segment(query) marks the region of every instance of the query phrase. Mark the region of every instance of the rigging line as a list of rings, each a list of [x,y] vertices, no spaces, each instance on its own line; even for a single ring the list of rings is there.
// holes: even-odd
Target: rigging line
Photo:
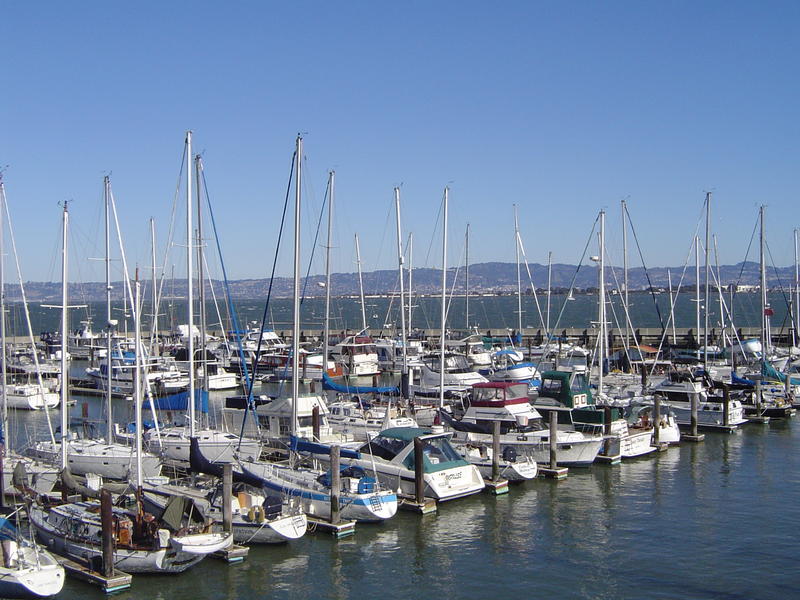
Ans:
[[[692,253],[694,242],[692,241],[689,245],[681,274],[681,276],[676,289],[673,301],[673,306],[677,305],[677,301],[687,271],[690,258]],[[660,354],[663,346],[668,336],[667,329],[672,323],[675,310],[670,315],[667,322],[667,327],[663,331],[657,350],[656,357]],[[655,361],[649,373],[649,377],[652,377],[657,367],[657,361]],[[695,236],[699,228],[700,220],[698,220],[697,226],[695,232]]]
[[[628,304],[625,301],[624,294],[619,294],[620,301],[622,305],[626,323],[629,327],[634,344],[641,354],[641,350],[631,318]],[[620,289],[620,284],[616,270],[612,265],[610,268],[617,289]],[[617,316],[613,301],[609,300],[609,304],[611,307],[615,322],[617,323],[617,327],[619,327],[619,320]],[[623,345],[626,351],[630,350],[630,346],[627,341],[623,336]],[[610,262],[610,257],[607,252],[606,254]]]
[[[302,305],[305,299],[305,295],[311,270],[318,241],[321,225],[330,188],[330,182],[327,183],[322,205],[319,212],[319,217],[315,234],[311,248],[311,254],[309,258],[307,272],[303,283],[303,287],[300,300],[300,304]]]
[[[759,220],[756,219],[749,243],[746,252],[745,256],[743,260],[739,275],[736,282],[736,286],[734,288],[734,293],[733,297],[735,299],[738,287],[741,283],[743,274],[749,255],[759,224]]]
[[[252,379],[248,371],[243,349],[241,342],[241,337],[236,313],[233,308],[227,271],[224,261],[213,209],[212,207],[204,170],[201,163],[200,171],[203,185],[203,189],[213,231],[223,277],[225,291],[228,303],[230,306],[234,335],[236,339],[242,370],[248,390],[248,407],[252,408],[254,415],[254,421],[258,429],[258,422],[255,416],[255,408],[251,407],[252,401]],[[237,449],[241,448],[241,442],[244,435],[247,413],[246,409],[244,415],[242,422]],[[194,397],[188,400],[195,403]],[[191,333],[191,323],[190,325],[190,335]],[[263,331],[263,324],[261,328]]]
[[[525,251],[524,245],[520,234],[517,231],[516,235],[529,279],[535,304],[540,321],[540,325],[543,327],[545,323],[537,293],[536,292],[536,287],[533,280],[532,273]]]
[[[769,258],[771,262],[773,271],[779,287],[782,297],[788,308],[788,310],[781,324],[781,329],[785,328],[787,316],[791,316],[791,306],[792,304],[786,296],[785,289],[781,278],[779,274],[768,243],[765,239],[765,244]]]
[[[666,331],[664,321],[655,294],[655,289],[653,285],[644,259],[643,254],[633,222],[628,209],[627,203],[625,203],[624,208],[627,218],[627,222],[630,226],[640,259],[641,259],[651,296],[661,325],[662,331]]]
[[[436,232],[442,215],[443,205],[443,199],[440,204],[436,219],[434,223],[434,228],[431,236],[430,241],[427,252],[425,258],[424,266],[428,267],[429,264],[430,254],[432,250],[432,246],[434,241],[434,237]]]
[[[267,321],[269,313],[271,295],[273,287],[279,254],[290,196],[296,156],[296,150],[292,156],[283,210],[278,235],[278,241],[276,247],[265,304],[262,316],[257,347],[252,360],[253,377],[250,381],[247,389],[248,405],[252,404],[252,394],[254,378],[257,373],[257,368],[263,341],[263,333],[264,325]],[[233,307],[231,307],[232,316],[234,314]],[[244,423],[241,430],[244,431]]]
[[[593,240],[594,234],[600,218],[599,213],[595,220],[585,245],[580,259],[576,269],[570,282],[569,293],[564,299],[553,329],[554,331],[558,329],[563,315],[569,302],[568,299],[574,288],[574,285],[581,268],[589,247]],[[552,340],[552,336],[548,334],[539,362],[534,365],[538,372],[541,362],[543,361]]]
[[[159,282],[159,288],[156,297],[156,305],[160,307],[160,303],[163,298],[164,287],[166,280],[166,269],[174,234],[177,206],[180,194],[180,189],[183,178],[183,171],[186,165],[186,142],[185,140],[181,158],[179,172],[176,184],[172,206],[172,210],[166,243],[164,249],[164,256],[161,267],[161,276]],[[154,347],[158,333],[155,329],[157,319],[154,318],[151,327],[151,352]],[[157,310],[153,311],[157,314]]]

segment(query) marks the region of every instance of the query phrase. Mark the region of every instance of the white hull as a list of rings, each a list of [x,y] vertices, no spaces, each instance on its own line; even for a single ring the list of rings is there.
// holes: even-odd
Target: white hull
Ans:
[[[55,392],[50,392],[46,391],[42,393],[38,385],[9,385],[6,390],[6,401],[9,408],[28,410],[43,410],[46,408],[54,408],[58,406],[60,401],[59,394]]]
[[[106,478],[126,481],[136,473],[136,460],[135,451],[132,447],[120,444],[108,444],[104,442],[91,440],[72,440],[67,442],[68,446],[68,464],[72,473],[77,475],[96,474]],[[61,452],[61,443],[38,442],[31,451],[32,456],[55,465],[60,460]],[[161,461],[159,457],[152,454],[144,454],[142,458],[142,465],[143,477],[150,477],[159,476],[161,469]]]
[[[302,469],[295,470],[285,466],[259,462],[243,462],[242,466],[245,471],[263,480],[265,487],[286,497],[298,499],[306,515],[327,519],[331,517],[330,496],[330,489],[317,484],[316,479],[320,472]],[[398,508],[396,495],[392,492],[379,491],[370,493],[353,495],[343,492],[340,496],[340,518],[365,522],[385,520],[394,516]]]
[[[235,542],[239,544],[271,544],[284,543],[301,537],[307,532],[308,524],[306,516],[302,514],[284,516],[274,520],[261,523],[253,522],[247,522],[240,518],[234,518],[232,525],[232,530]]]
[[[63,587],[65,580],[64,570],[51,555],[39,547],[27,544],[20,546],[15,542],[5,542],[10,558],[8,566],[0,566],[0,598],[35,598],[52,596],[59,593]]]
[[[248,457],[257,458],[260,454],[260,443],[255,440],[244,438],[240,442],[238,436],[225,432],[214,430],[196,430],[195,434],[198,439],[202,453],[210,462],[222,464],[235,462],[237,457]],[[171,461],[185,464],[189,464],[190,442],[190,430],[186,427],[162,428],[159,436],[153,428],[145,433],[145,444],[149,451],[158,454]]]

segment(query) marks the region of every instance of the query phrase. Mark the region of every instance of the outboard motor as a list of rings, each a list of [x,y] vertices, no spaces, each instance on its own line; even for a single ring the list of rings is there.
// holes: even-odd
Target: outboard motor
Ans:
[[[516,449],[512,446],[506,446],[502,451],[501,455],[505,461],[511,463],[516,463],[517,453]]]

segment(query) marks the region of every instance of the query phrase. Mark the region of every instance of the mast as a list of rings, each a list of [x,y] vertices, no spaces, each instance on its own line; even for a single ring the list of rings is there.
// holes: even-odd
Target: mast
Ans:
[[[328,358],[330,338],[329,334],[330,324],[330,297],[331,293],[330,289],[331,283],[330,253],[332,244],[332,218],[334,199],[335,173],[332,169],[329,173],[329,197],[327,227],[326,259],[325,262],[326,276],[325,285],[326,289],[325,306],[325,328],[323,334],[323,347],[322,366],[323,374],[327,372]]]
[[[447,261],[447,232],[448,212],[449,188],[445,187],[444,193],[443,210],[442,253],[442,282],[441,305],[441,311],[440,352],[440,374],[439,407],[441,410],[444,406],[445,355],[446,325],[446,297],[447,283],[446,279]]]
[[[301,190],[302,138],[298,133],[296,140],[295,158],[296,162],[295,189],[294,240],[293,322],[292,339],[292,410],[291,433],[296,434],[298,427],[299,368],[300,305],[300,249]]]
[[[710,227],[711,205],[711,192],[707,192],[706,197],[705,249],[705,274],[704,278],[705,282],[704,299],[704,333],[703,337],[704,343],[703,360],[704,372],[708,374],[708,338],[709,316],[709,273],[710,263],[709,259],[710,241]]]
[[[208,368],[206,356],[206,327],[207,323],[205,291],[205,277],[203,251],[203,242],[201,188],[202,159],[199,153],[195,158],[197,214],[197,227],[198,287],[200,318],[200,365],[202,372],[201,388],[204,392],[208,392]]]
[[[61,469],[67,469],[67,445],[69,420],[68,419],[68,400],[69,376],[66,344],[68,328],[68,282],[67,259],[68,253],[67,242],[68,220],[68,202],[64,201],[62,227],[62,291],[61,342],[60,381],[61,421]]]
[[[521,276],[520,253],[520,238],[518,220],[517,206],[515,203],[514,208],[515,241],[515,252],[517,272],[517,307],[518,327],[517,331],[520,336],[522,335],[522,291]]]
[[[151,265],[152,281],[151,300],[153,313],[152,318],[151,354],[160,354],[160,349],[157,348],[158,324],[158,306],[157,291],[156,258],[156,244],[155,223],[152,217],[150,219],[151,241]]]
[[[8,427],[7,384],[7,369],[6,356],[7,352],[6,341],[5,296],[4,247],[4,226],[5,194],[4,183],[0,180],[0,363],[0,383],[2,387],[2,434],[4,441],[1,448],[2,456],[6,456],[7,452],[6,449],[10,442]],[[4,493],[4,489],[0,491]]]
[[[361,306],[362,326],[362,331],[367,331],[367,324],[364,294],[361,261],[360,248],[358,234],[355,234],[355,241],[356,257],[358,273]]]
[[[603,373],[606,350],[606,339],[605,292],[604,257],[605,247],[605,211],[601,209],[600,214],[599,247],[599,266],[598,315],[600,332],[599,351],[599,364],[598,397],[603,393]]]
[[[628,303],[629,272],[628,265],[627,231],[626,214],[627,211],[626,199],[621,200],[622,224],[623,254],[623,284],[624,288],[623,295],[626,315],[629,312]],[[625,351],[627,352],[630,346],[630,330],[629,319],[625,318]]]
[[[143,484],[142,463],[142,353],[140,307],[141,309],[141,287],[137,267],[135,282],[134,317],[135,339],[135,363],[134,390],[135,417],[136,429],[136,478],[137,490],[141,490]]]
[[[402,357],[402,370],[401,377],[407,377],[407,338],[405,312],[404,297],[405,293],[404,288],[404,268],[403,270],[404,259],[402,249],[401,215],[400,200],[400,189],[395,186],[394,191],[396,214],[396,224],[398,259],[399,281],[399,290],[401,325]]]
[[[768,310],[766,272],[765,247],[765,224],[764,220],[765,206],[763,205],[759,209],[760,223],[760,275],[761,297],[761,331],[762,357],[765,359],[769,352],[770,341],[771,343],[769,328],[770,324]]]
[[[551,299],[552,268],[552,251],[548,251],[548,267],[547,290],[546,318],[546,322],[545,327],[546,333],[549,337],[550,331],[550,321]]]
[[[187,246],[187,286],[188,322],[188,365],[189,387],[189,404],[190,437],[195,437],[195,383],[194,360],[194,347],[193,324],[194,320],[193,293],[193,250],[192,246],[193,236],[192,213],[192,193],[191,144],[192,132],[187,130],[186,137],[186,214],[187,226],[186,234]]]
[[[106,382],[106,404],[107,424],[106,441],[110,444],[113,439],[112,388],[113,371],[112,367],[113,341],[112,300],[112,293],[110,259],[110,183],[109,176],[104,176],[104,183],[105,242],[105,266],[106,288]]]
[[[677,345],[676,327],[675,323],[674,302],[673,289],[672,285],[671,270],[667,269],[668,279],[669,294],[670,308],[670,318],[672,333],[673,342],[673,346]]]
[[[466,329],[468,332],[470,327],[469,318],[469,265],[470,267],[469,258],[469,252],[470,224],[467,222],[465,237],[465,321]]]

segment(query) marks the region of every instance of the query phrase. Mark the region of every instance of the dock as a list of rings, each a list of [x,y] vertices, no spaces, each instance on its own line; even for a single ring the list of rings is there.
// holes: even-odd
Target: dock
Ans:
[[[242,562],[249,555],[249,548],[244,546],[234,544],[224,549],[211,554],[211,557],[231,564]]]
[[[109,594],[119,592],[127,589],[131,587],[132,575],[123,572],[115,569],[114,574],[110,577],[106,577],[100,573],[93,570],[87,566],[67,558],[55,555],[55,557],[58,562],[65,570],[68,575],[74,578],[100,587],[104,593]]]
[[[435,513],[437,510],[437,503],[435,499],[425,497],[422,502],[417,502],[415,498],[399,498],[399,509],[414,512],[422,515]]]
[[[332,522],[317,517],[307,516],[309,527],[309,532],[319,531],[329,533],[338,539],[341,539],[355,534],[355,528],[356,522],[351,520],[341,520],[336,524],[330,523]]]
[[[558,480],[562,480],[567,478],[568,474],[568,467],[558,467],[554,468],[546,467],[539,466],[538,471],[537,477],[541,477]]]
[[[501,478],[496,481],[486,480],[484,489],[496,496],[506,494],[509,492],[509,481]]]

